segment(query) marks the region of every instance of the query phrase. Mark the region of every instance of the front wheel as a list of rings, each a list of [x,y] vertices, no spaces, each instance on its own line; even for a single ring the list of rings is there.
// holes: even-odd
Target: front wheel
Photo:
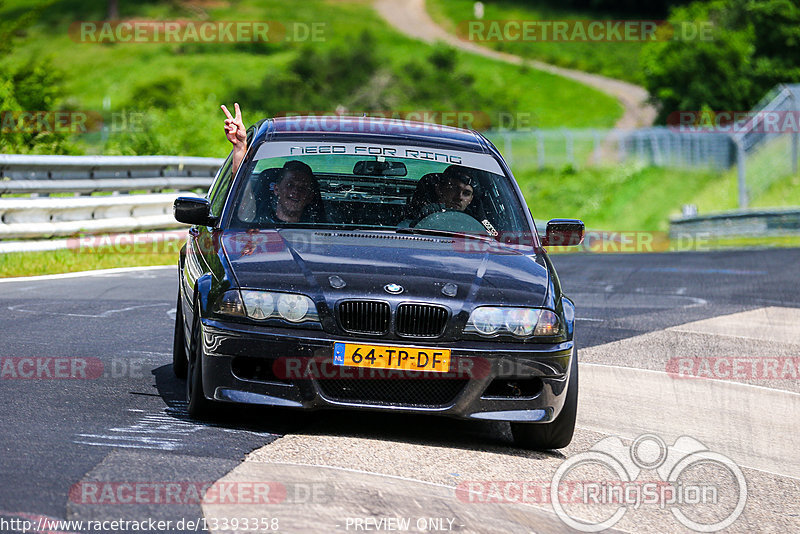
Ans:
[[[515,443],[522,448],[538,450],[548,450],[566,447],[572,440],[576,420],[578,395],[578,373],[577,352],[572,357],[570,373],[565,404],[556,419],[548,423],[512,423],[511,428]]]
[[[210,418],[213,414],[214,403],[206,398],[203,388],[202,371],[202,325],[199,318],[199,308],[195,307],[195,317],[192,330],[191,344],[189,354],[186,385],[186,394],[187,408],[190,415],[198,419],[203,419]]]

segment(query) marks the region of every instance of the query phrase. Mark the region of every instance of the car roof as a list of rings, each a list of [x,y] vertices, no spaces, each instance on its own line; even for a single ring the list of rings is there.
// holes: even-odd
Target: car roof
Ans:
[[[420,144],[438,146],[474,152],[491,153],[491,143],[476,131],[429,123],[377,117],[332,116],[303,116],[281,117],[264,120],[258,126],[255,142],[287,140],[319,140],[349,142],[364,142],[406,144]]]

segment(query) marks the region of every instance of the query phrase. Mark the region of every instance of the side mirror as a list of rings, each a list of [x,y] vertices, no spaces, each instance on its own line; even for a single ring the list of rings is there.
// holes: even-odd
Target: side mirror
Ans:
[[[216,219],[210,216],[210,204],[207,198],[187,197],[179,197],[174,201],[173,210],[173,214],[175,219],[180,222],[192,225],[207,226],[214,226]]]
[[[542,246],[577,246],[583,242],[585,231],[584,223],[580,220],[572,219],[552,219],[547,223],[546,232],[542,239]]]

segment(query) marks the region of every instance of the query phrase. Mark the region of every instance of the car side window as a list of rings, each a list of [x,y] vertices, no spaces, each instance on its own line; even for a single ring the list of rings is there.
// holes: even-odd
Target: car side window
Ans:
[[[232,153],[225,161],[209,191],[208,198],[211,205],[211,215],[215,217],[219,217],[230,188],[232,176]]]

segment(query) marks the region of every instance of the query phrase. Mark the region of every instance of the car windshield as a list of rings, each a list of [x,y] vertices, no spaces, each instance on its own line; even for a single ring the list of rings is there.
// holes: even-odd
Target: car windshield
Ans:
[[[451,232],[495,237],[529,231],[523,209],[509,179],[492,155],[448,150],[422,146],[344,143],[297,142],[268,142],[261,145],[240,178],[229,209],[230,215],[228,227],[236,229],[254,229],[284,227],[308,227],[405,231]]]

